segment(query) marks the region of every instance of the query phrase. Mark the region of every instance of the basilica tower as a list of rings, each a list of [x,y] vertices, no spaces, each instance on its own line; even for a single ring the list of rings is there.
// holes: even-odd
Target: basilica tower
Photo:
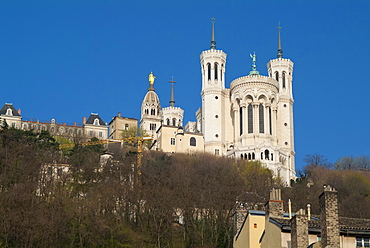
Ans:
[[[155,93],[154,82],[155,78],[152,72],[151,72],[149,76],[149,86],[148,91],[146,94],[142,103],[141,110],[141,115],[140,126],[141,130],[143,130],[148,134],[155,138],[157,129],[160,127],[162,118],[161,108],[159,98],[157,94]]]
[[[226,149],[225,144],[227,136],[226,124],[227,118],[225,111],[229,102],[229,96],[228,91],[225,87],[225,77],[226,55],[222,50],[217,50],[216,47],[214,23],[214,19],[212,19],[212,37],[210,49],[202,52],[200,56],[200,60],[202,77],[202,88],[201,95],[202,99],[201,130],[204,136],[205,151],[211,153],[218,155],[223,155]]]
[[[280,27],[278,27],[278,43],[277,58],[271,60],[267,63],[268,75],[278,83],[279,95],[278,93],[279,98],[277,104],[277,113],[276,130],[278,145],[280,148],[280,154],[279,161],[281,164],[280,173],[283,178],[294,178],[295,174],[295,162],[294,158],[295,154],[294,147],[294,136],[293,113],[293,103],[294,103],[292,90],[293,68],[294,63],[289,59],[283,57],[283,52],[281,42]]]

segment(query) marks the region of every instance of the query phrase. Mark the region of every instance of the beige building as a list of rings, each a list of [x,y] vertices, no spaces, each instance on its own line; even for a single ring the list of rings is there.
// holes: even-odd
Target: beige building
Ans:
[[[191,153],[204,152],[204,148],[203,135],[199,133],[185,132],[181,126],[180,127],[163,125],[157,130],[157,138],[154,142],[153,146],[161,149],[161,151],[169,153],[178,153],[176,152],[185,153]]]
[[[272,190],[269,201],[265,205],[266,211],[251,211],[240,209],[235,215],[235,227],[236,233],[234,239],[234,248],[306,248],[349,248],[370,247],[370,219],[366,219],[339,217],[338,210],[338,193],[334,188],[327,186],[319,197],[319,201],[321,213],[318,217],[310,214],[309,207],[306,211],[301,209],[296,213],[284,213],[283,208],[283,202],[281,199],[280,190]]]
[[[109,139],[112,139],[117,140],[122,138],[122,132],[124,131],[133,130],[137,129],[137,122],[138,120],[134,118],[121,117],[121,113],[118,113],[117,116],[113,117],[109,124]]]
[[[37,119],[32,119],[24,120],[21,115],[21,109],[16,110],[14,106],[10,103],[6,103],[0,110],[0,120],[5,120],[9,127],[12,127],[24,130],[33,130],[37,132],[48,131],[51,135],[56,136],[62,137],[70,140],[77,139],[84,141],[95,137],[102,140],[107,139],[108,135],[108,127],[98,114],[94,113],[91,114],[87,120],[85,116],[83,119],[83,123],[79,125],[75,122],[73,124],[61,123],[57,122],[54,118],[49,121],[41,121]]]

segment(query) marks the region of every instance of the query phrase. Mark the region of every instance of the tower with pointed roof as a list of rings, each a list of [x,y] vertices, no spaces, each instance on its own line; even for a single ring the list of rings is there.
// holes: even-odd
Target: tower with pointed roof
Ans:
[[[211,153],[218,155],[225,153],[226,149],[224,145],[226,141],[230,138],[231,131],[230,126],[226,124],[231,121],[230,116],[225,113],[224,109],[229,107],[229,93],[225,86],[226,53],[221,50],[216,50],[215,31],[215,19],[212,17],[212,36],[210,49],[202,52],[200,56],[200,60],[202,77],[202,92],[201,90],[202,104],[200,122],[201,131],[204,136],[205,151]]]
[[[168,82],[171,83],[171,87],[170,102],[169,100],[170,106],[162,109],[163,119],[163,125],[173,126],[180,127],[184,124],[183,123],[184,110],[179,107],[175,107],[174,87],[174,85],[176,82],[172,77],[172,80]]]

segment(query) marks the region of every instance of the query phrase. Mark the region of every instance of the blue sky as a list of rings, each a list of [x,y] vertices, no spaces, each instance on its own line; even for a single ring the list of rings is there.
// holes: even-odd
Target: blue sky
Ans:
[[[16,0],[12,1],[0,1],[0,104],[11,103],[17,108],[21,108],[23,117],[72,123],[76,121],[80,123],[83,117],[96,112],[107,122],[120,111],[125,116],[139,119],[141,102],[148,88],[148,75],[152,70],[156,77],[155,86],[163,107],[169,106],[170,86],[169,81],[173,75],[176,81],[175,90],[176,105],[185,109],[185,123],[189,120],[195,120],[195,112],[201,105],[200,93],[201,81],[199,54],[204,50],[209,49],[211,36],[211,17],[216,17],[216,33],[217,49],[223,49],[227,54],[226,75],[227,87],[233,79],[249,74],[251,62],[249,53],[257,52],[257,69],[266,76],[266,62],[276,57],[277,43],[277,24],[281,22],[284,57],[289,58],[295,63],[293,78],[296,166],[301,169],[303,155],[317,153],[327,156],[332,163],[340,156],[370,155],[369,139],[370,135],[368,105],[370,62],[370,1],[292,1],[166,1],[83,0],[75,1],[26,1]]]

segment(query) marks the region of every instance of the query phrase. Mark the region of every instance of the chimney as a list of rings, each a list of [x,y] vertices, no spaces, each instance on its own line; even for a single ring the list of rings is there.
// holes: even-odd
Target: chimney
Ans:
[[[307,248],[309,244],[308,229],[308,221],[306,216],[305,215],[305,211],[301,208],[292,218],[290,221],[291,229],[291,248]]]
[[[21,115],[21,109],[19,108],[17,112],[18,112],[19,115]]]
[[[119,117],[121,117],[121,113],[119,111],[117,115]]]
[[[333,248],[339,248],[340,246],[339,220],[338,207],[338,193],[335,189],[328,185],[324,189],[323,193],[319,196],[320,212],[321,237],[321,246],[324,248],[328,247]]]
[[[283,202],[281,199],[281,189],[272,189],[270,193],[270,197],[269,201],[265,204],[266,213],[268,217],[278,217],[283,218]]]
[[[74,122],[74,126],[77,126],[77,124],[78,123]]]
[[[86,117],[83,117],[82,122],[84,124],[86,124]]]

